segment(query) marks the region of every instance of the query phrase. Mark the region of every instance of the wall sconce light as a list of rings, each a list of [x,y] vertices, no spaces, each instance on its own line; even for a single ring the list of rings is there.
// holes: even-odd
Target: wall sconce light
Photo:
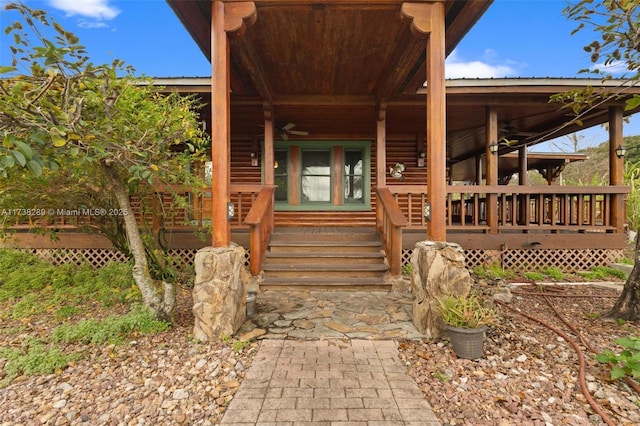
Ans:
[[[431,221],[431,204],[430,202],[426,202],[423,206],[423,214],[426,220],[429,222]]]
[[[258,166],[259,165],[257,153],[254,151],[253,150],[250,154],[251,160],[251,166],[254,167]]]
[[[423,150],[422,150],[418,152],[417,161],[417,167],[425,167],[425,162],[426,152]]]
[[[615,152],[618,158],[622,158],[625,157],[626,153],[626,149],[624,146],[620,145],[616,148]]]
[[[498,143],[494,142],[489,145],[489,150],[491,153],[492,154],[497,154],[499,147]]]
[[[228,202],[227,205],[227,218],[230,222],[235,216],[235,207],[233,203],[232,202]]]
[[[396,163],[394,166],[389,168],[389,172],[391,177],[396,178],[403,182],[404,178],[402,174],[406,169],[406,167],[404,163]]]

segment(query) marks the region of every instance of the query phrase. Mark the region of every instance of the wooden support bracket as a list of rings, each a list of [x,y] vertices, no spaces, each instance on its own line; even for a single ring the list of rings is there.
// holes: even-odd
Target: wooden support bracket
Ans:
[[[253,25],[257,19],[257,10],[254,2],[231,2],[224,4],[225,20],[224,25],[224,29],[231,37],[241,37],[249,26]]]
[[[432,5],[429,3],[415,3],[407,2],[402,4],[401,9],[402,17],[411,21],[410,26],[411,31],[414,36],[420,38],[425,38],[433,31],[432,14]]]

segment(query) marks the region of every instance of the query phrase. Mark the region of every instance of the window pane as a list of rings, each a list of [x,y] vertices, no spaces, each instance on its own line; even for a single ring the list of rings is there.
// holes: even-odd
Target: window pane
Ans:
[[[288,152],[285,150],[276,150],[274,153],[274,182],[277,187],[275,193],[275,201],[281,201],[288,202]]]
[[[365,182],[363,174],[363,150],[345,150],[344,177],[344,199],[345,203],[364,203],[364,182]]]
[[[302,202],[331,202],[331,153],[327,150],[304,150],[302,153],[302,177],[301,181],[302,193]]]

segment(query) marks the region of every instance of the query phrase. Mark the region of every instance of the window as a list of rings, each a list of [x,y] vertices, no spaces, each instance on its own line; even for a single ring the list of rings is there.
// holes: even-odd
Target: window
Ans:
[[[289,183],[288,150],[275,150],[274,155],[274,182],[277,187],[275,193],[275,202],[288,202],[288,196],[289,192],[288,189]]]
[[[332,185],[331,172],[331,150],[313,150],[305,149],[301,151],[301,163],[302,167],[301,172],[301,184],[302,196],[301,200],[303,203],[310,202],[319,202],[326,203],[331,202]]]
[[[365,183],[363,161],[363,149],[346,149],[344,156],[344,204],[364,204]]]

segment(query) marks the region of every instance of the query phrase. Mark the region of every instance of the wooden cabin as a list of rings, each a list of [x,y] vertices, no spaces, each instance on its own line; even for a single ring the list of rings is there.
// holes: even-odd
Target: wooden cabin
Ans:
[[[620,91],[621,82],[579,79],[466,79],[445,81],[444,60],[489,6],[492,1],[464,0],[405,2],[394,0],[264,0],[246,1],[166,0],[212,64],[212,78],[158,79],[169,90],[200,94],[208,105],[201,114],[212,137],[211,190],[193,199],[194,214],[174,215],[162,225],[172,231],[168,244],[189,261],[202,245],[225,246],[235,242],[247,247],[252,275],[264,274],[264,286],[357,286],[384,287],[383,274],[399,275],[417,241],[429,240],[458,242],[466,251],[468,266],[498,262],[507,268],[532,269],[553,265],[568,271],[609,263],[622,255],[625,244],[625,196],[630,190],[622,184],[623,158],[615,153],[621,144],[624,114],[624,99],[640,91],[632,86]],[[610,129],[610,186],[569,187],[556,184],[566,163],[579,160],[581,156],[530,154],[526,148],[588,127],[607,123]],[[597,105],[581,117],[582,127],[572,122],[571,113],[549,100],[552,94],[589,85],[621,94],[616,100]],[[23,234],[21,245],[106,250],[110,247],[97,236],[76,237],[69,233],[53,243]],[[211,239],[201,242],[184,224],[211,225]],[[539,170],[549,184],[542,186],[529,185],[526,170]],[[178,189],[188,195],[190,188]]]

